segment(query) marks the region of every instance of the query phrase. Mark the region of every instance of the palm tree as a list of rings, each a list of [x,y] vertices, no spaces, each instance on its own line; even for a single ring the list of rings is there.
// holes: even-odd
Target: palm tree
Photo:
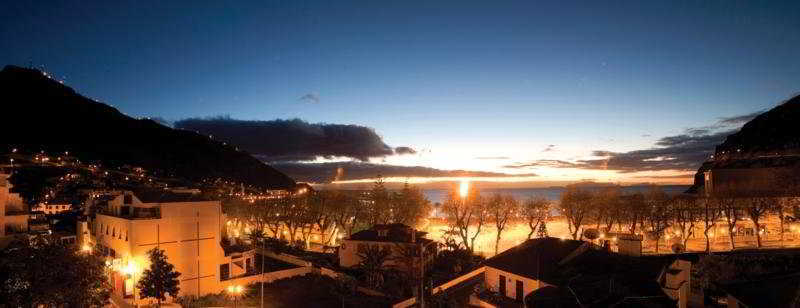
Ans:
[[[370,287],[379,288],[383,282],[383,265],[388,260],[391,253],[390,249],[383,248],[378,245],[366,245],[364,249],[358,252],[357,255],[361,260],[359,267],[365,272],[367,279],[367,283]]]

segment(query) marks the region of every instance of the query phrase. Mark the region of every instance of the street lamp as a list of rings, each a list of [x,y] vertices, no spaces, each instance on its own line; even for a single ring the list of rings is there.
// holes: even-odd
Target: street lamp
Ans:
[[[122,268],[122,272],[130,277],[131,281],[131,289],[134,300],[136,299],[135,288],[136,282],[135,278],[135,274],[138,272],[139,268],[134,259],[130,258],[126,267]]]
[[[234,307],[237,307],[238,302],[237,301],[238,297],[241,296],[241,295],[243,291],[243,287],[240,285],[230,285],[227,287],[227,291],[230,296],[233,297],[234,301]]]

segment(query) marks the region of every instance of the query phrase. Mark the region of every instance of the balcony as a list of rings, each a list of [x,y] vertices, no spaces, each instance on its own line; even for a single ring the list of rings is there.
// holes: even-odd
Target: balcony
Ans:
[[[119,209],[119,213],[116,213],[112,210],[106,209],[100,212],[104,215],[116,217],[133,220],[161,219],[160,207],[139,207],[123,206]]]

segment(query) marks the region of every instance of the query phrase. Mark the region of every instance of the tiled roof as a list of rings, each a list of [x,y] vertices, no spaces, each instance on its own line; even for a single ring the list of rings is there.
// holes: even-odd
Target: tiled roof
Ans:
[[[485,261],[486,266],[533,279],[544,281],[554,287],[532,293],[526,301],[534,301],[543,305],[553,304],[568,307],[578,302],[586,304],[600,303],[617,304],[635,298],[650,298],[645,306],[660,307],[668,307],[672,303],[660,286],[658,279],[665,267],[674,261],[675,257],[666,256],[638,257],[627,256],[606,251],[581,241],[543,238],[531,240]]]
[[[406,225],[397,223],[399,224],[394,224],[376,225],[369,229],[360,231],[355,233],[350,236],[349,240],[364,241],[389,242],[410,242],[410,235],[409,231],[412,230],[417,233],[415,236],[418,242],[429,243],[431,240],[423,238],[428,232],[417,231]],[[380,236],[378,230],[387,230],[386,236]]]
[[[582,245],[585,242],[574,240],[566,240],[549,237],[547,238],[531,239],[498,255],[486,260],[484,263],[487,266],[533,279],[548,281],[550,277],[554,276],[558,263]]]

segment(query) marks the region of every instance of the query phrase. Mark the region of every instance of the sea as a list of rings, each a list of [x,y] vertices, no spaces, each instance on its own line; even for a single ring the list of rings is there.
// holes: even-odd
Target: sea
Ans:
[[[497,193],[512,196],[519,200],[525,200],[534,197],[543,197],[549,200],[557,203],[562,193],[565,189],[564,187],[541,187],[539,188],[489,188],[480,190],[481,195],[486,196],[490,196]],[[432,204],[442,203],[446,200],[450,190],[446,189],[423,189],[423,193]],[[666,194],[673,195],[683,193],[691,186],[688,185],[661,185],[659,186]],[[651,186],[645,185],[636,185],[632,186],[621,186],[622,193],[643,193],[648,191]],[[603,189],[603,186],[587,187],[587,189]]]

